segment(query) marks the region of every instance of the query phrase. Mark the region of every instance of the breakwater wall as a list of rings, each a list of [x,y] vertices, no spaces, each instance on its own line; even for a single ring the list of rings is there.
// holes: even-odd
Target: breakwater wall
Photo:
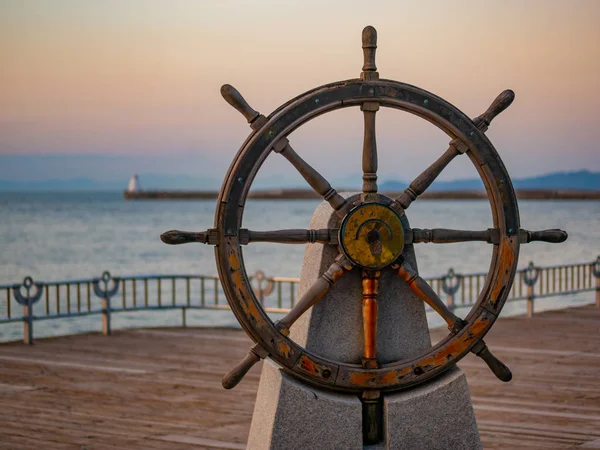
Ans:
[[[568,190],[524,189],[515,189],[517,198],[521,200],[600,200],[600,191]],[[126,200],[193,200],[216,199],[219,191],[171,191],[149,190],[134,192],[124,191],[123,195]],[[279,200],[314,199],[321,198],[314,190],[302,189],[280,189],[278,190],[259,190],[250,192],[247,198],[256,199]],[[428,191],[421,195],[419,199],[446,200],[487,199],[486,191],[482,190],[457,190],[453,191]],[[399,196],[401,192],[382,191],[382,193],[391,198]],[[355,191],[355,189],[342,190],[343,191]]]

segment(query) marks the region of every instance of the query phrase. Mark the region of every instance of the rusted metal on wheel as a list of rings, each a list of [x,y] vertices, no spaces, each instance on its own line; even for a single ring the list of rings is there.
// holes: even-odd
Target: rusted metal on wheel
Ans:
[[[237,384],[252,365],[268,355],[288,372],[310,383],[334,390],[366,393],[398,390],[424,382],[446,370],[471,351],[485,360],[495,374],[504,381],[510,379],[510,370],[490,353],[482,339],[497,318],[509,294],[517,267],[520,244],[536,240],[563,242],[567,234],[560,230],[533,232],[520,229],[518,207],[510,177],[499,155],[485,134],[493,118],[513,103],[514,93],[509,90],[502,92],[485,112],[472,120],[448,102],[425,90],[403,83],[379,78],[375,61],[377,35],[374,28],[368,26],[363,32],[364,65],[360,78],[327,84],[307,92],[286,103],[266,117],[251,107],[236,89],[226,84],[222,89],[223,98],[244,115],[253,130],[230,165],[218,198],[214,228],[203,233],[168,232],[163,240],[168,243],[199,242],[214,244],[219,275],[230,306],[239,322],[256,344],[245,359],[224,378],[223,385],[229,388]],[[334,263],[308,290],[288,315],[276,323],[272,322],[256,297],[245,269],[241,247],[254,241],[289,243],[318,242],[338,246],[340,254]],[[316,192],[332,205],[334,211],[327,230],[284,230],[259,232],[242,229],[243,211],[250,187],[262,164],[271,153],[280,154],[292,164]],[[363,365],[327,360],[301,347],[289,338],[289,329],[299,317],[335,287],[335,281],[354,266],[363,270],[363,310],[365,342]],[[318,171],[301,158],[291,145],[288,136],[299,127],[322,114],[348,107],[360,107],[364,117],[364,138],[362,159],[363,193],[344,199]],[[446,133],[450,140],[449,149],[413,181],[400,197],[392,200],[377,192],[377,150],[375,130],[377,111],[384,107],[405,111],[428,121]],[[379,272],[393,269],[418,296],[434,308],[447,322],[450,333],[434,346],[415,358],[379,364],[376,357],[377,291],[386,288],[379,285]],[[404,212],[431,184],[452,159],[463,154],[470,158],[485,185],[492,212],[493,228],[485,231],[457,230],[411,230]],[[404,244],[427,242],[447,243],[480,240],[493,245],[492,259],[486,281],[472,310],[463,318],[456,316],[403,258]],[[363,217],[359,216],[361,210],[369,213]]]

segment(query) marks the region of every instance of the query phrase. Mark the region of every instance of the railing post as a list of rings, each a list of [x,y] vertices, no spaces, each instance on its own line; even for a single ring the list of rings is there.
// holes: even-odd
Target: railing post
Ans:
[[[532,318],[534,314],[534,287],[539,277],[540,270],[535,266],[533,262],[530,262],[528,266],[523,273],[523,280],[527,286],[527,317]]]
[[[455,299],[455,295],[461,285],[462,279],[462,275],[458,274],[455,274],[453,268],[449,268],[448,272],[442,279],[442,288],[443,292],[447,295],[446,300],[446,305],[452,310],[456,309]]]
[[[186,314],[187,308],[183,307],[182,310],[182,327],[185,328],[187,327],[187,321]]]
[[[111,297],[117,293],[119,289],[120,279],[116,277],[112,277],[108,271],[105,271],[100,278],[93,281],[94,292],[96,296],[100,298],[102,303],[102,335],[111,335]],[[112,280],[113,286],[110,288],[108,287]]]
[[[595,277],[596,282],[595,287],[595,303],[598,308],[600,308],[600,257],[599,255],[594,263],[593,262],[592,268],[593,274]]]
[[[106,336],[111,334],[111,313],[110,298],[104,297],[102,300],[102,334]]]
[[[41,298],[43,291],[43,283],[34,283],[31,277],[26,277],[22,284],[13,286],[13,294],[16,301],[23,306],[24,343],[29,345],[33,344],[33,322],[35,318],[33,314],[33,305]],[[24,297],[21,292],[21,287],[24,287],[27,295]],[[32,295],[31,289],[34,285],[36,289],[34,294]]]

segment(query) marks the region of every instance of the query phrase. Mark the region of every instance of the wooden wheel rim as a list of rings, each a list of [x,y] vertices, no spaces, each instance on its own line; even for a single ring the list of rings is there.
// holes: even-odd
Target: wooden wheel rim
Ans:
[[[356,392],[372,389],[387,391],[401,389],[421,383],[439,374],[458,362],[490,329],[501,310],[509,293],[517,266],[519,246],[519,217],[516,199],[510,178],[498,154],[489,140],[465,114],[444,100],[420,88],[390,80],[369,81],[349,80],[326,85],[305,93],[285,104],[271,114],[264,125],[249,136],[231,164],[219,195],[214,225],[219,234],[215,252],[218,271],[229,305],[245,331],[268,352],[270,356],[289,372],[309,382],[329,389]],[[360,365],[337,362],[325,359],[308,351],[280,333],[264,311],[254,294],[245,269],[239,239],[239,234],[247,193],[256,174],[275,143],[303,124],[323,113],[350,106],[359,106],[364,102],[377,102],[381,105],[410,112],[434,124],[453,139],[457,138],[467,146],[469,157],[475,166],[485,186],[491,206],[494,226],[499,229],[500,240],[494,245],[491,264],[484,286],[477,301],[465,319],[467,325],[455,334],[450,334],[418,357],[384,364],[378,369],[365,369]]]

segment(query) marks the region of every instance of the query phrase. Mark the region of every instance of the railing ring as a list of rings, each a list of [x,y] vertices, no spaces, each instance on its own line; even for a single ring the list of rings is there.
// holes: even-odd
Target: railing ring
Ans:
[[[109,299],[117,293],[119,289],[119,284],[120,278],[111,276],[110,272],[104,271],[100,278],[93,280],[93,287],[95,295],[101,298],[105,298]],[[112,280],[113,286],[109,289],[109,285]],[[100,285],[101,281],[103,285],[103,289]]]
[[[454,295],[458,290],[460,288],[463,276],[460,274],[455,274],[453,268],[449,268],[448,272],[442,279],[442,290],[448,295]]]
[[[257,286],[252,285],[254,293],[257,297],[262,298],[269,296],[273,292],[275,284],[272,279],[266,277],[265,273],[261,270],[257,270],[253,275],[252,280],[257,280]],[[266,279],[266,285],[263,287],[263,283]]]
[[[524,281],[526,285],[531,286],[535,285],[539,277],[540,271],[540,269],[534,265],[535,264],[531,261],[528,266],[523,272],[523,281]]]
[[[31,277],[27,276],[23,280],[22,284],[15,285],[13,288],[13,294],[15,299],[19,304],[24,306],[29,305],[33,305],[41,298],[43,291],[42,287],[44,283],[35,283]],[[21,292],[21,287],[24,287],[26,291],[25,297]],[[36,289],[34,294],[32,295],[31,291],[34,285]]]

